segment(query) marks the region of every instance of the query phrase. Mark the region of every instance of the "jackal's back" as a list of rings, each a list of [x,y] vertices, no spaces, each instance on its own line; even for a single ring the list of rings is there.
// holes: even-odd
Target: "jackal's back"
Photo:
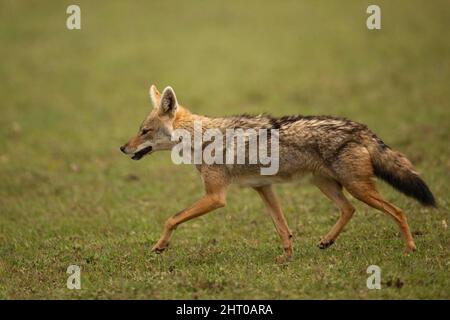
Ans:
[[[209,118],[207,127],[226,129],[252,129],[256,130],[263,129],[269,130],[274,129],[279,131],[279,171],[275,180],[280,178],[288,180],[307,172],[316,172],[335,177],[332,167],[332,164],[349,144],[354,144],[362,146],[366,144],[385,145],[378,137],[363,124],[344,118],[329,116],[305,116],[297,115],[293,116],[275,117],[264,114],[255,116],[245,114],[241,115],[222,118]],[[230,173],[234,175],[251,175],[255,167],[245,166],[235,166]]]
[[[347,147],[350,143],[361,145],[371,144],[385,146],[384,142],[379,138],[365,125],[345,118],[329,116],[304,116],[300,115],[279,117],[274,117],[267,115],[263,115],[253,116],[245,114],[243,115],[217,119],[218,123],[228,128],[257,129],[275,129],[279,131],[280,154],[280,164],[289,167],[295,164],[300,165],[303,163],[304,169],[313,169],[326,166],[338,157],[340,152]]]

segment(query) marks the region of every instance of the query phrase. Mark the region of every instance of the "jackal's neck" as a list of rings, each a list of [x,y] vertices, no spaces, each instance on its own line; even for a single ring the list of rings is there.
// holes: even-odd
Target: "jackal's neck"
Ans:
[[[199,121],[201,122],[204,129],[209,127],[209,124],[211,121],[213,119],[202,115],[198,115],[190,112],[190,111],[185,108],[181,106],[178,106],[178,108],[173,124],[173,128],[176,129],[184,129],[191,132],[194,128],[194,122]]]

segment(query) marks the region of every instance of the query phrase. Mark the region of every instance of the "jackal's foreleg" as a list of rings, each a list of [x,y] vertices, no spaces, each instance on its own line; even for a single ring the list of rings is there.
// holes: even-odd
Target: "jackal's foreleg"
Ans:
[[[292,241],[292,234],[287,224],[287,222],[281,208],[281,206],[277,198],[270,185],[266,186],[258,187],[253,188],[258,192],[266,206],[267,210],[271,217],[277,231],[282,241],[284,252],[284,258],[290,258],[293,252]]]
[[[170,218],[166,221],[163,233],[162,233],[161,237],[152,250],[159,254],[166,249],[169,243],[172,233],[176,228],[180,224],[187,221],[207,213],[215,209],[225,206],[226,190],[226,184],[222,183],[217,183],[217,179],[213,182],[205,181],[206,195],[204,196],[193,205],[190,207],[181,211]]]

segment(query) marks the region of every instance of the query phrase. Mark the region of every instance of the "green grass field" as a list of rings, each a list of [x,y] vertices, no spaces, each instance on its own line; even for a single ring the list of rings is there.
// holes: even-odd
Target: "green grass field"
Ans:
[[[0,1],[0,81],[0,298],[175,299],[257,298],[266,299],[345,299],[450,298],[450,236],[446,224],[450,224],[450,41],[450,5],[448,1],[375,1],[382,9],[382,30],[370,32],[365,25],[368,1],[288,1],[282,4],[257,1],[159,1],[153,2],[77,1],[81,8],[82,30],[66,30],[66,9],[71,1]],[[226,207],[178,227],[167,252],[157,256],[150,251],[168,217],[196,201],[204,192],[195,168],[171,164],[170,153],[155,154],[136,163],[119,152],[119,146],[130,138],[151,108],[147,92],[153,82],[161,89],[168,84],[174,87],[180,102],[195,112],[215,116],[240,113],[303,114],[327,114],[343,116],[368,124],[386,143],[408,155],[435,194],[440,208],[426,209],[380,182],[381,194],[406,211],[419,251],[404,257],[403,242],[395,225],[389,218],[353,199],[358,212],[333,247],[320,251],[315,244],[337,220],[338,211],[307,179],[276,187],[294,236],[295,256],[289,263],[277,263],[275,257],[282,252],[278,236],[255,191],[231,187]],[[373,264],[382,267],[382,290],[368,290],[366,268]],[[68,265],[80,265],[82,290],[66,289]]]

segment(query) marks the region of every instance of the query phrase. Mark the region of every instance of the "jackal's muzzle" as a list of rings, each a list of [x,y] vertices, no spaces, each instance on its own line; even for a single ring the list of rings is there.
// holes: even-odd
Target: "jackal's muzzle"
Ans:
[[[133,153],[129,151],[129,148],[127,151],[127,145],[124,145],[120,147],[120,149],[124,154],[131,155],[131,159],[135,160],[139,160],[145,155],[149,153],[153,150],[153,148],[152,146],[148,146],[142,149],[137,152]]]
[[[151,147],[153,146],[149,146],[145,148],[140,150],[140,151],[134,154],[131,158],[131,159],[135,160],[139,160],[145,155],[151,152],[153,148]]]

